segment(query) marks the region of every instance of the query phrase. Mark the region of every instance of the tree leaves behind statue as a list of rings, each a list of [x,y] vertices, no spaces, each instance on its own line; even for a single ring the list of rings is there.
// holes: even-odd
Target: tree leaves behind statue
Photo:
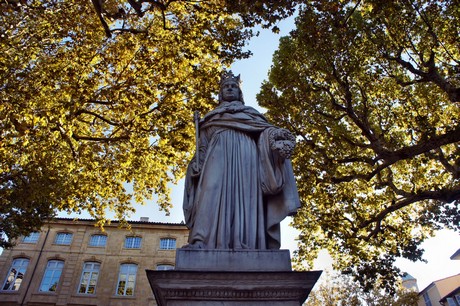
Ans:
[[[310,294],[304,306],[379,306],[383,305],[388,306],[412,306],[417,305],[418,298],[418,294],[415,290],[403,288],[401,283],[397,281],[395,293],[389,294],[381,290],[377,284],[368,291],[364,291],[358,282],[355,281],[349,276],[326,273],[321,279],[321,283],[318,283]]]
[[[310,1],[304,5],[296,22],[296,29],[291,36],[283,38],[274,58],[274,63],[267,81],[258,96],[259,103],[268,109],[267,117],[274,122],[284,122],[283,126],[296,133],[298,143],[293,159],[303,206],[294,219],[294,226],[300,230],[300,248],[295,256],[300,265],[311,264],[320,249],[327,249],[335,261],[334,268],[350,273],[359,279],[364,288],[371,288],[377,279],[382,286],[390,290],[400,272],[394,265],[395,258],[402,257],[415,261],[422,259],[423,250],[419,245],[439,228],[460,229],[460,100],[458,95],[460,84],[460,51],[458,40],[459,11],[454,1],[320,1]]]
[[[0,87],[0,233],[5,234],[11,239],[40,228],[43,219],[52,216],[56,210],[78,213],[87,210],[102,226],[106,221],[106,211],[112,211],[122,222],[133,211],[132,200],[141,203],[157,194],[159,207],[167,210],[171,206],[168,185],[181,177],[192,148],[193,131],[192,110],[208,111],[213,103],[212,94],[217,92],[219,75],[224,64],[230,64],[234,59],[250,56],[242,48],[252,32],[243,28],[242,19],[228,10],[225,1],[91,1],[32,1],[1,1],[0,6],[0,75],[2,81]],[[0,246],[8,246],[2,237]]]

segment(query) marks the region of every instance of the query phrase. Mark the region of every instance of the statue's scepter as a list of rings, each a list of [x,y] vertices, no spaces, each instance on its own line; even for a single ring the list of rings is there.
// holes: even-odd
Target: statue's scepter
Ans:
[[[195,111],[194,114],[195,129],[196,145],[195,164],[196,162],[197,169],[198,171],[200,158],[199,155],[199,150],[200,152],[199,143],[199,127],[200,115],[199,111]]]

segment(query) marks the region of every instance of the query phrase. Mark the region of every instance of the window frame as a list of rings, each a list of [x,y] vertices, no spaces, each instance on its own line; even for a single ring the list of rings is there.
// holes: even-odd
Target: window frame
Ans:
[[[127,236],[125,237],[124,248],[127,249],[141,249],[142,245],[142,237],[138,236]],[[133,242],[128,242],[131,240]]]
[[[59,245],[71,245],[71,244],[73,240],[73,233],[67,232],[57,232],[54,240],[54,244]],[[59,237],[62,237],[62,235],[66,235],[62,240],[63,240],[61,243],[60,239],[61,240]],[[66,238],[69,237],[71,238]]]
[[[99,234],[93,234],[92,236],[91,234],[88,244],[88,246],[93,247],[106,247],[107,241],[107,235]],[[95,237],[97,237],[96,243],[94,245],[93,242],[94,242],[93,239]],[[101,244],[101,240],[103,236],[103,244]]]
[[[13,260],[4,281],[0,291],[15,292],[19,290],[26,275],[27,269],[30,262],[30,258],[21,257],[13,259]],[[11,280],[11,274],[14,270],[13,278]],[[6,289],[5,286],[9,283],[8,287]],[[20,279],[19,284],[16,280]],[[20,273],[21,277],[19,278]]]
[[[22,242],[28,244],[34,244],[38,243],[38,242],[40,238],[40,232],[36,231],[38,232],[33,232],[28,235],[23,237]]]
[[[175,250],[176,248],[176,242],[177,242],[176,238],[166,237],[164,238],[160,238],[160,250]],[[171,242],[173,241],[174,243]]]
[[[62,272],[64,268],[64,260],[53,259],[49,260],[45,269],[39,288],[39,292],[56,292]],[[45,282],[46,277],[49,271],[51,275],[49,283],[47,284]],[[43,290],[44,285],[48,285],[45,287],[50,288],[47,290]],[[56,264],[56,266],[52,267],[51,268],[50,264]],[[54,286],[53,282],[55,283],[55,287],[54,290],[50,290]],[[53,286],[50,285],[53,284]]]
[[[119,270],[115,295],[120,296],[126,296],[130,297],[134,296],[134,294],[136,283],[138,267],[138,264],[132,263],[124,263],[120,265]],[[121,282],[122,282],[124,281],[123,287],[120,286]],[[131,294],[127,293],[130,288],[131,290]],[[132,286],[128,286],[130,282],[132,282]],[[130,280],[130,276],[132,277],[133,276],[132,280]],[[122,293],[120,293],[120,288],[122,291]],[[122,276],[123,276],[124,280],[122,280]]]
[[[426,306],[432,306],[432,303],[429,295],[428,292],[424,292],[426,293],[423,293],[424,303],[425,301]]]
[[[77,290],[77,294],[88,295],[95,295],[96,293],[98,280],[100,273],[100,269],[101,263],[96,261],[85,261],[83,264],[82,271],[80,279]],[[80,291],[82,290],[82,285],[84,285],[84,292]],[[91,286],[93,289],[91,293],[90,291]],[[82,284],[85,279],[86,284]],[[92,265],[88,268],[87,265]],[[94,285],[90,285],[93,283],[94,281]],[[88,275],[88,277],[84,276]]]

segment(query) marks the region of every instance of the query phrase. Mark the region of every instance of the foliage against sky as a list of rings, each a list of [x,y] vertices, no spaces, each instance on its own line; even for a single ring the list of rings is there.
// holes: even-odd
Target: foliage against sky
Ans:
[[[298,142],[293,162],[303,205],[294,220],[294,226],[301,231],[297,260],[301,263],[311,263],[321,249],[327,249],[335,261],[335,268],[351,273],[359,278],[364,287],[371,287],[378,278],[382,286],[391,287],[397,276],[398,271],[393,264],[397,256],[420,261],[423,251],[419,245],[438,228],[460,229],[460,71],[459,8],[455,1],[408,0],[390,1],[340,1],[318,0],[306,1],[296,21],[296,30],[288,37],[283,37],[268,78],[258,96],[259,103],[268,109],[267,116],[274,122],[282,122],[285,127],[296,133]]]
[[[398,282],[396,292],[391,294],[381,290],[377,284],[366,292],[361,288],[359,283],[353,280],[350,276],[335,274],[327,274],[322,277],[322,282],[315,286],[309,296],[304,306],[380,306],[412,306],[417,305],[418,297],[418,292],[412,289],[407,289],[402,286],[401,282]]]
[[[242,28],[241,13],[253,4],[234,8],[234,15],[225,1],[139,1],[129,0],[59,1],[19,0],[0,2],[0,118],[0,231],[13,238],[40,226],[42,219],[52,215],[57,210],[77,213],[86,210],[103,225],[107,209],[115,212],[116,218],[125,219],[133,209],[132,202],[142,203],[157,193],[159,206],[167,210],[170,205],[168,184],[180,178],[193,147],[193,131],[192,114],[195,109],[208,110],[212,105],[222,67],[250,54],[241,49],[252,33]],[[281,10],[275,7],[269,15],[272,20],[282,17]],[[253,22],[248,14],[247,25]]]
[[[364,284],[371,284],[375,276],[382,278],[382,284],[394,281],[394,257],[401,256],[416,260],[421,258],[420,243],[438,227],[458,228],[459,168],[459,10],[454,1],[403,0],[337,1],[251,1],[186,1],[60,1],[8,0],[0,3],[0,119],[0,230],[12,237],[25,233],[40,225],[41,218],[52,215],[56,209],[73,212],[87,210],[102,223],[108,207],[122,220],[132,210],[131,201],[141,202],[158,193],[160,207],[170,207],[167,185],[181,177],[193,144],[192,112],[196,109],[204,111],[211,109],[221,67],[247,55],[242,50],[244,42],[251,34],[242,27],[261,23],[270,28],[276,20],[290,14],[297,3],[305,2],[293,35],[284,39],[275,57],[272,72],[259,97],[273,122],[282,122],[298,136],[299,141],[294,162],[304,207],[294,221],[302,233],[298,261],[311,261],[320,249],[327,248],[336,259],[336,267],[361,276]],[[134,190],[126,190],[127,182]]]

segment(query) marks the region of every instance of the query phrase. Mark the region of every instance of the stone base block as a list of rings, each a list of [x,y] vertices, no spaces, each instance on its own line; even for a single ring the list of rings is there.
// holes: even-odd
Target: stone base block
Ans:
[[[175,269],[183,271],[200,271],[204,270],[209,271],[263,271],[267,272],[282,271],[291,271],[291,263],[289,250],[203,250],[185,249],[176,249],[176,260]]]
[[[305,301],[314,285],[318,279],[322,271],[297,272],[245,272],[241,271],[235,272],[223,271],[180,271],[176,270],[166,271],[157,271],[147,270],[147,275],[158,305],[163,306],[244,306],[282,306],[300,306]]]

